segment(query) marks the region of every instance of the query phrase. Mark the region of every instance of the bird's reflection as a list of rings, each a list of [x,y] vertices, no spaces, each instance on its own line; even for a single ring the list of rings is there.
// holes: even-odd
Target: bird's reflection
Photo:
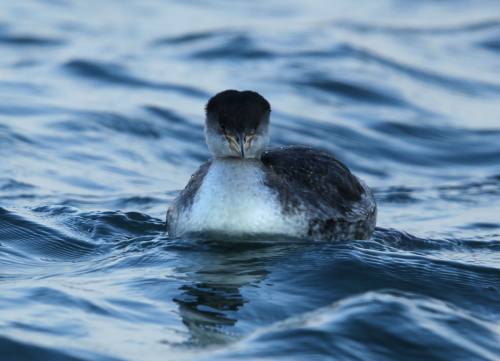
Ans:
[[[222,344],[234,341],[240,337],[233,329],[238,320],[237,313],[249,300],[242,295],[241,288],[248,285],[256,285],[266,279],[272,268],[275,261],[285,253],[298,247],[305,247],[304,243],[294,241],[284,242],[230,242],[198,241],[203,251],[196,255],[196,265],[189,268],[178,270],[186,274],[186,284],[181,287],[182,294],[173,300],[179,305],[179,311],[184,323],[191,332],[191,344],[203,346]]]

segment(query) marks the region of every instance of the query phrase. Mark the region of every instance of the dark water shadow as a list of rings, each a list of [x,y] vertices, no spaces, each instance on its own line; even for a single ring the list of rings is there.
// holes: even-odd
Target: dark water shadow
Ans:
[[[262,240],[258,241],[241,241],[191,240],[197,249],[187,253],[194,263],[186,267],[179,267],[177,271],[186,275],[182,278],[185,283],[179,290],[183,292],[173,300],[179,305],[181,317],[193,336],[188,345],[197,346],[223,345],[236,341],[244,336],[244,332],[237,324],[239,319],[238,315],[246,305],[252,301],[245,296],[241,289],[249,287],[256,287],[265,280],[272,270],[274,262],[288,252],[307,246],[309,242],[286,241],[276,243],[274,240]]]

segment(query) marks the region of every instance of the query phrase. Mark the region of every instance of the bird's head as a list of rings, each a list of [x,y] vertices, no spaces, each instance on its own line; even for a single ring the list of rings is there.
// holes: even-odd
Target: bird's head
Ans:
[[[252,91],[245,91],[227,90],[217,94],[209,100],[206,106],[206,114],[205,133],[207,145],[215,157],[226,157],[259,158],[268,145],[269,141],[269,133],[268,128],[271,108],[267,100],[257,93]]]

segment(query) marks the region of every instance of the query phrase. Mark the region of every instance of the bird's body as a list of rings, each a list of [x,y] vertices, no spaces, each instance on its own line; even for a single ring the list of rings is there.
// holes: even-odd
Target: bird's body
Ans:
[[[183,211],[169,213],[169,233],[179,234],[190,233],[200,234],[204,233],[217,234],[249,235],[262,233],[267,234],[284,234],[290,225],[286,218],[282,214],[275,192],[264,185],[266,176],[262,162],[256,159],[214,158],[209,161],[206,171],[199,172],[195,176],[201,179],[193,182],[200,181],[200,185],[192,202],[184,198],[182,193],[173,203],[175,209]],[[177,222],[171,222],[173,218],[177,218]]]
[[[329,154],[312,148],[295,146],[265,149],[269,138],[268,129],[270,107],[266,100],[254,92],[231,91],[220,92],[207,103],[207,124],[206,131],[207,143],[215,156],[203,164],[192,177],[186,187],[170,205],[167,215],[167,228],[171,236],[216,236],[220,237],[281,236],[337,241],[369,238],[375,226],[377,209],[374,196],[366,184],[353,175],[345,165]]]

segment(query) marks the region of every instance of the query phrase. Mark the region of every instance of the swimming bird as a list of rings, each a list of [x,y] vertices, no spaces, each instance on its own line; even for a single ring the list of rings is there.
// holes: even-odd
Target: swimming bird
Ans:
[[[280,236],[328,241],[341,241],[370,239],[376,224],[377,206],[372,192],[364,182],[350,172],[347,166],[328,153],[310,147],[298,146],[267,148],[270,139],[269,128],[271,108],[269,102],[257,92],[249,91],[226,90],[215,95],[206,104],[205,135],[207,144],[214,157],[206,161],[192,176],[187,185],[171,203],[167,213],[167,230],[171,236],[182,236],[238,238],[252,236]]]

